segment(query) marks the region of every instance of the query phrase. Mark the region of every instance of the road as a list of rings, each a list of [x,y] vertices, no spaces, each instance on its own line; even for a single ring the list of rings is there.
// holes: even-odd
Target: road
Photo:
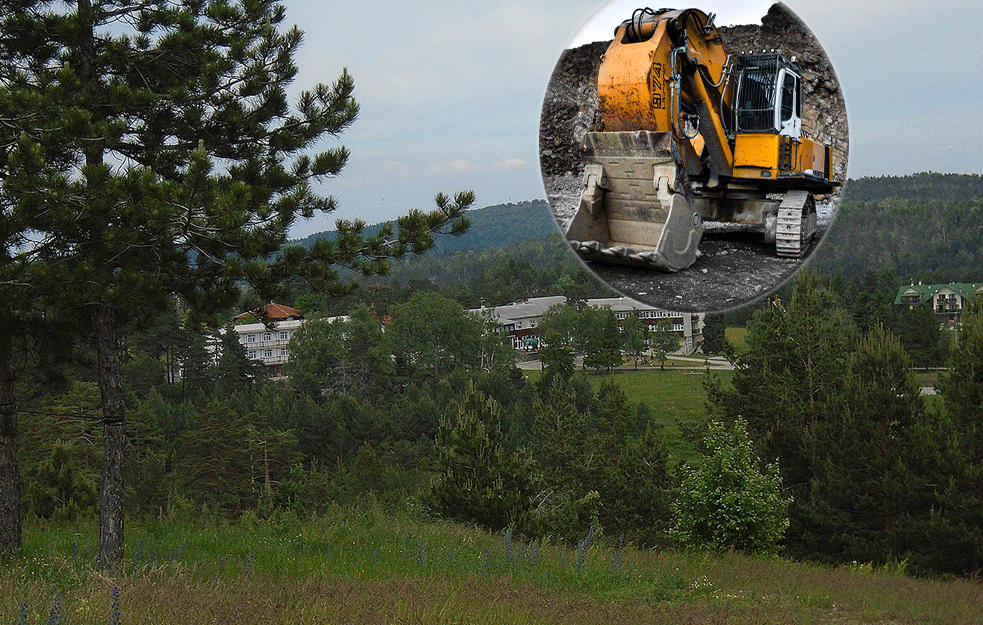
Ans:
[[[732,370],[734,366],[722,357],[710,357],[705,359],[701,356],[674,356],[670,358],[676,362],[684,362],[689,363],[683,365],[666,363],[666,369],[679,370]],[[517,367],[522,370],[542,370],[542,363],[538,359],[517,362]],[[660,369],[659,365],[639,365],[636,370],[649,370]],[[574,363],[577,369],[583,369],[583,357],[577,356]],[[623,371],[635,370],[634,364],[626,364],[616,370]]]

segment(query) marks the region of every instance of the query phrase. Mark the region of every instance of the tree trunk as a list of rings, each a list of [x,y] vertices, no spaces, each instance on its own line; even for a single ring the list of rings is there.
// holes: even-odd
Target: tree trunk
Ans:
[[[14,390],[14,377],[11,363],[12,351],[12,339],[8,328],[1,328],[0,333],[0,554],[10,553],[21,548],[22,534],[20,508],[20,478],[17,457],[17,417]]]
[[[120,346],[118,341],[115,314],[109,305],[102,305],[97,313],[96,326],[96,337],[98,356],[98,377],[103,406],[104,443],[101,487],[99,495],[100,521],[100,537],[99,564],[101,568],[113,568],[122,564],[124,553],[124,500],[123,461],[126,442],[125,429],[125,407],[120,372]]]

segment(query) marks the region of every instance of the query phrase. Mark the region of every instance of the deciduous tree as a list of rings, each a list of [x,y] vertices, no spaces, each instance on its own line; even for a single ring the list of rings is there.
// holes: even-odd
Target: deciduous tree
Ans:
[[[704,444],[705,449],[703,462],[683,479],[678,498],[673,505],[674,522],[671,532],[676,541],[685,546],[718,550],[734,549],[750,553],[772,553],[777,551],[778,545],[788,525],[788,500],[783,493],[778,464],[770,463],[763,466],[753,450],[745,421],[737,420],[730,427],[718,422],[711,423]]]
[[[648,326],[639,317],[637,310],[633,310],[621,324],[623,342],[623,346],[625,353],[632,356],[634,361],[634,368],[637,369],[638,361],[644,350],[648,332]]]
[[[673,333],[671,320],[666,319],[659,322],[649,333],[649,345],[655,357],[660,363],[660,369],[664,369],[664,364],[670,354],[678,350],[680,346],[678,338]]]

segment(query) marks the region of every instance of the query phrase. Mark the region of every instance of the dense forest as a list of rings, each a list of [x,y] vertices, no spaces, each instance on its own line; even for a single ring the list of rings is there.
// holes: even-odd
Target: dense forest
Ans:
[[[129,513],[145,517],[265,518],[286,511],[306,515],[369,502],[391,509],[412,509],[531,538],[581,540],[586,529],[643,546],[677,546],[769,552],[833,562],[907,562],[910,571],[969,573],[983,563],[983,544],[965,486],[980,465],[976,428],[970,427],[983,393],[973,369],[983,356],[983,310],[971,310],[940,383],[944,401],[928,402],[918,394],[907,349],[880,321],[868,316],[861,328],[821,276],[805,272],[784,298],[749,315],[745,349],[726,348],[737,368],[731,381],[709,379],[707,420],[685,432],[698,459],[670,454],[660,403],[632,404],[615,376],[604,375],[599,386],[590,379],[611,368],[604,353],[629,353],[627,344],[608,346],[603,337],[624,335],[613,316],[595,310],[581,321],[575,299],[547,316],[543,331],[553,338],[535,382],[516,368],[511,350],[457,302],[438,291],[416,291],[390,306],[388,326],[366,306],[355,307],[348,322],[309,321],[291,343],[290,380],[264,380],[230,330],[224,334],[218,356],[204,333],[178,318],[162,319],[153,332],[134,334],[128,341],[124,377],[129,408],[126,500]],[[84,349],[61,380],[23,382],[21,456],[28,514],[68,520],[95,514],[99,396]],[[165,364],[170,358],[183,364],[182,378],[168,381]],[[601,329],[595,353],[586,331]],[[733,501],[724,512],[714,506],[722,495]],[[579,356],[594,373],[573,366]]]
[[[864,178],[848,181],[837,216],[815,259],[815,266],[824,273],[853,277],[868,271],[888,270],[902,280],[920,280],[933,283],[983,281],[983,176],[929,173],[909,176]]]
[[[868,273],[888,272],[901,282],[918,281],[929,283],[962,282],[983,282],[983,176],[966,174],[921,173],[902,177],[870,177],[848,180],[835,222],[811,262],[814,268],[825,275],[856,279]],[[474,225],[469,232],[459,237],[441,239],[437,245],[438,253],[401,260],[387,278],[358,278],[366,284],[386,284],[428,281],[440,286],[470,282],[488,268],[494,258],[515,257],[543,270],[555,263],[576,263],[574,256],[567,251],[545,202],[536,201],[489,207],[467,212]],[[331,238],[334,233],[319,233],[300,242],[307,245],[320,238]],[[514,298],[495,299],[493,292],[478,296],[501,304]],[[534,250],[527,247],[529,240],[538,240]],[[378,225],[367,228],[371,233]]]
[[[512,242],[507,247],[438,254],[394,263],[390,276],[363,278],[353,293],[341,296],[310,289],[291,302],[306,309],[309,321],[292,343],[287,380],[266,380],[230,330],[214,331],[255,298],[210,319],[176,312],[124,324],[122,379],[127,402],[126,508],[139,517],[262,519],[286,512],[315,516],[334,506],[374,505],[452,519],[529,537],[578,542],[586,531],[643,546],[680,546],[776,553],[831,562],[903,562],[915,573],[972,573],[983,563],[983,544],[968,485],[980,467],[978,431],[971,423],[983,400],[976,364],[983,358],[983,310],[971,309],[958,336],[941,329],[928,309],[899,310],[892,304],[903,277],[888,269],[841,274],[809,270],[768,300],[707,319],[705,350],[726,353],[736,366],[733,379],[711,378],[705,420],[683,432],[696,458],[670,452],[660,403],[632,403],[610,370],[639,348],[629,323],[577,306],[583,299],[611,293],[571,256],[559,236]],[[24,513],[55,521],[92,517],[96,512],[101,404],[95,352],[67,318],[45,330],[64,333],[58,348],[29,336],[17,344],[17,370],[35,373],[17,378]],[[570,302],[544,317],[543,371],[533,379],[517,370],[511,349],[465,308],[559,293]],[[940,402],[919,396],[909,368],[943,366]],[[747,325],[746,347],[738,349],[722,338],[727,325]],[[350,314],[347,322],[318,321],[336,314]],[[732,502],[726,511],[715,506],[722,496]],[[820,257],[837,248],[831,239]],[[580,358],[591,373],[573,366]]]

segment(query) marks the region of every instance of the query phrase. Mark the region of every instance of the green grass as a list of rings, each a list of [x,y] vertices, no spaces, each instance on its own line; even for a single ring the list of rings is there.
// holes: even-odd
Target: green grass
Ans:
[[[740,348],[744,348],[747,331],[745,327],[741,326],[737,326],[735,327],[727,327],[725,330],[725,336],[726,340],[736,347]]]
[[[631,404],[645,403],[662,429],[671,455],[678,460],[699,460],[699,455],[695,447],[684,435],[687,430],[699,429],[707,421],[706,393],[702,385],[707,372],[700,369],[674,370],[668,367],[665,371],[657,369],[630,370],[619,369],[609,376],[588,373],[588,378],[596,391],[604,379],[611,378],[623,388]],[[726,384],[732,377],[732,371],[714,371],[710,375],[719,376]],[[537,381],[542,373],[538,371],[525,371],[532,381]]]
[[[30,623],[45,623],[53,600],[59,596],[63,624],[109,623],[113,587],[120,590],[121,623],[476,623],[723,623],[734,624],[783,623],[975,623],[983,609],[983,596],[977,582],[917,580],[863,566],[837,569],[732,553],[710,555],[671,551],[649,551],[595,544],[585,552],[553,544],[533,545],[459,525],[386,516],[377,511],[338,511],[322,519],[303,521],[288,516],[274,522],[225,524],[217,522],[180,523],[175,521],[130,523],[126,566],[118,572],[100,572],[94,566],[95,523],[72,526],[29,522],[21,555],[0,565],[0,622],[16,623],[23,602]]]
[[[941,370],[913,370],[913,375],[917,384],[922,387],[938,386]]]

